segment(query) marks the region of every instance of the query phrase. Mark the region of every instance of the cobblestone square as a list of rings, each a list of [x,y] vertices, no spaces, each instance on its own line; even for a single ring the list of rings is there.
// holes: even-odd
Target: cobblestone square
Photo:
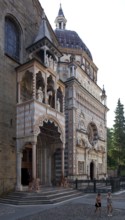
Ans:
[[[85,204],[68,204],[58,207],[56,207],[46,211],[44,211],[35,215],[30,216],[23,218],[18,218],[18,220],[83,220],[100,219],[110,219],[110,218],[114,220],[124,220],[125,218],[125,211],[123,210],[118,209],[114,209],[112,217],[108,217],[106,212],[106,208],[104,206],[102,209],[101,217],[99,213],[97,213],[95,214],[94,210],[95,210],[94,206]]]
[[[73,199],[71,199],[67,201],[54,204],[46,205],[35,205],[23,206],[11,205],[0,204],[0,220],[96,220],[101,219],[105,220],[109,219],[116,220],[125,220],[125,191],[121,191],[123,192],[118,192],[113,194],[113,216],[109,217],[108,215],[107,217],[106,200],[106,194],[102,194],[102,202],[101,215],[100,217],[100,213],[95,213],[95,200],[96,194],[85,194],[81,197]]]

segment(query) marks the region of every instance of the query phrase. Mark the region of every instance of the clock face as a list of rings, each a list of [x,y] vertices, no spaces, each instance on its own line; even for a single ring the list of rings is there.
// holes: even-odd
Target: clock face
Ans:
[[[94,123],[90,123],[88,126],[88,137],[89,143],[93,146],[97,143],[98,137],[98,133],[96,125]]]

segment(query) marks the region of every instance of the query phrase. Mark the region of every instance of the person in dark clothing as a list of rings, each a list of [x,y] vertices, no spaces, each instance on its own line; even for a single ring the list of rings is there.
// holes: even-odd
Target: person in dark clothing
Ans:
[[[101,215],[101,194],[99,192],[96,197],[95,208],[96,206],[95,213],[97,213],[99,211]]]

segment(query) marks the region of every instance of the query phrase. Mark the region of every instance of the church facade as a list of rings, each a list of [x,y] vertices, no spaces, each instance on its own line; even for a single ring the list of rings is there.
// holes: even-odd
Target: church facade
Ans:
[[[0,13],[1,19],[0,34],[1,38],[0,51],[1,60],[0,85],[0,170],[0,193],[11,189],[22,190],[23,186],[28,184],[31,178],[35,179],[39,178],[42,185],[50,185],[58,183],[62,177],[66,176],[70,179],[100,179],[105,177],[107,173],[107,151],[106,116],[108,109],[106,105],[106,95],[105,90],[100,88],[97,83],[97,75],[98,69],[94,62],[90,51],[75,31],[66,30],[66,21],[61,5],[57,16],[55,20],[56,28],[57,29],[53,30],[38,0],[27,0],[22,3],[19,1],[3,0],[1,4]]]

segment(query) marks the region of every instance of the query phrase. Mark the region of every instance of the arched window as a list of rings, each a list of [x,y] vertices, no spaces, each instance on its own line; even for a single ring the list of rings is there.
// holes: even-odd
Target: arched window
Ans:
[[[91,145],[93,146],[97,143],[98,139],[98,133],[97,126],[92,122],[90,123],[89,123],[88,127],[87,131],[88,129],[88,139]]]
[[[5,20],[5,53],[11,57],[17,60],[18,61],[19,61],[20,55],[20,31],[19,27],[15,21],[11,18],[10,17],[6,17]]]

